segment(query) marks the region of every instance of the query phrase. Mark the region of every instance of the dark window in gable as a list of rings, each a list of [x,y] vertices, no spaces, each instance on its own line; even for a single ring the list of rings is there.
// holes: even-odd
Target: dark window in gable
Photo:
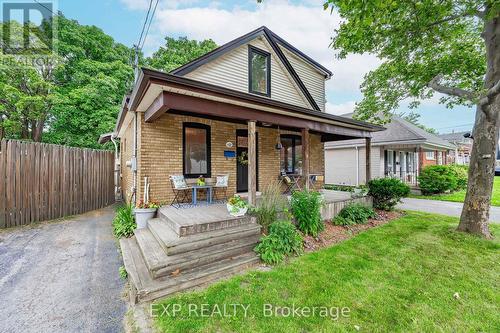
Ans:
[[[271,69],[270,60],[270,54],[267,52],[256,48],[252,46],[249,46],[249,92],[252,93],[268,96],[270,96],[271,92],[270,87],[270,80],[271,76],[270,73]]]
[[[190,178],[198,177],[201,175],[205,177],[211,177],[211,146],[210,141],[211,135],[210,130],[210,126],[197,123],[183,123],[183,172],[185,177]]]

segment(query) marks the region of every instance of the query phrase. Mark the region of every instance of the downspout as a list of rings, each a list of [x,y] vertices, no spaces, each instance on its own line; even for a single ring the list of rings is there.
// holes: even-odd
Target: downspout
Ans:
[[[120,163],[120,159],[119,155],[118,146],[115,140],[115,135],[117,135],[113,133],[110,137],[111,140],[114,145],[115,149],[115,153],[114,174],[114,178],[115,192],[114,190],[115,196],[115,201],[121,201],[121,193],[119,185],[119,181]]]
[[[133,179],[132,197],[132,201],[134,205],[136,204],[137,182],[137,130],[138,132],[137,125],[137,111],[134,111],[134,138],[132,163]]]
[[[359,186],[359,150],[358,146],[355,146],[356,154],[356,186]]]

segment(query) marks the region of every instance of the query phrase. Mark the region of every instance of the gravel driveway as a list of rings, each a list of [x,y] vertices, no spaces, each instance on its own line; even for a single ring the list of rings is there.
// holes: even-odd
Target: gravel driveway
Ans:
[[[463,203],[433,200],[424,199],[408,198],[404,198],[401,203],[397,205],[397,209],[419,211],[439,214],[460,217],[463,205]],[[490,222],[495,223],[500,223],[500,207],[492,206],[490,210]]]
[[[126,304],[121,295],[124,289],[124,283],[119,276],[118,269],[123,264],[112,234],[111,221],[114,215],[114,206],[105,208],[73,217],[60,222],[43,223],[32,227],[26,227],[0,231],[0,332],[123,332],[122,322],[126,309]]]

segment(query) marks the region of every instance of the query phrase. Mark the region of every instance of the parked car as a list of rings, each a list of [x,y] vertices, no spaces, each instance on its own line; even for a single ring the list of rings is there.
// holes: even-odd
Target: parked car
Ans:
[[[495,169],[495,176],[500,176],[500,166],[497,166]]]

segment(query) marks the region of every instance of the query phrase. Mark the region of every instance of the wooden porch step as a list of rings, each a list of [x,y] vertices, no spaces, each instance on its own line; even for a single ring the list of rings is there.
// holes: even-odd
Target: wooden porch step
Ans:
[[[245,253],[252,252],[254,248],[260,239],[260,235],[252,235],[248,237],[240,237],[227,242],[173,255],[167,255],[149,229],[141,229],[135,231],[136,240],[147,267],[151,275],[155,279],[167,275],[177,270],[184,271],[225,259],[230,258]]]
[[[248,253],[226,259],[207,265],[200,266],[194,269],[181,272],[177,276],[168,275],[154,280],[148,273],[148,270],[142,256],[134,235],[132,238],[120,240],[125,267],[128,273],[131,284],[131,301],[136,302],[151,301],[179,292],[191,289],[232,275],[242,271],[258,263],[260,259],[253,253]]]
[[[168,255],[173,255],[190,251],[196,250],[218,244],[225,243],[229,241],[248,237],[256,235],[260,235],[260,225],[256,223],[250,223],[235,227],[207,232],[181,237],[175,232],[172,229],[167,222],[162,219],[161,218],[148,220],[148,227],[152,234]]]
[[[236,217],[230,215],[227,211],[226,205],[222,204],[214,204],[207,206],[199,206],[187,208],[176,208],[172,206],[164,206],[159,209],[159,217],[164,220],[179,237],[185,237],[191,235],[239,226],[255,222],[255,218],[250,216]]]

